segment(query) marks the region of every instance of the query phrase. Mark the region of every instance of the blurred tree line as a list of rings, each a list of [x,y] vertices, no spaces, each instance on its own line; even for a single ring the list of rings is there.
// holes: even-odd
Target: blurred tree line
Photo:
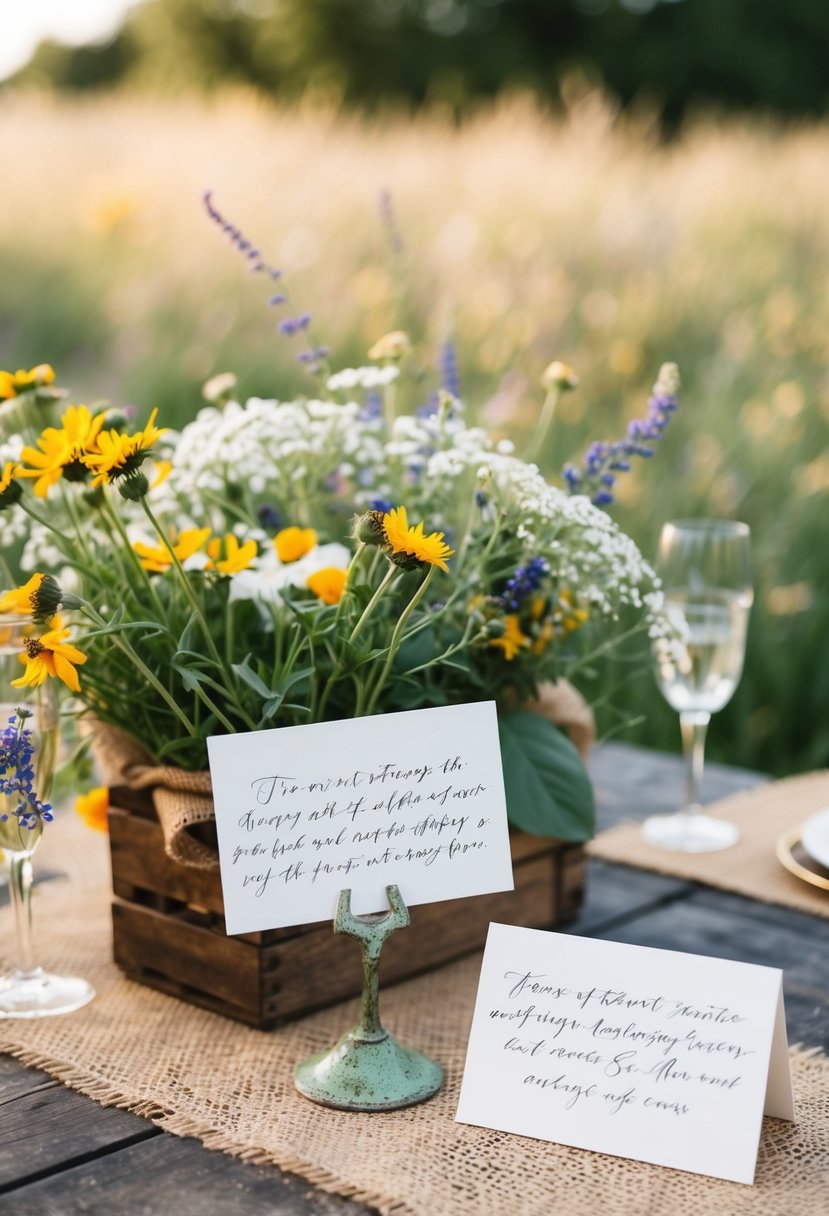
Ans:
[[[290,101],[307,97],[370,108],[396,100],[406,104],[443,103],[460,112],[468,103],[509,88],[532,90],[556,102],[563,78],[576,69],[599,81],[624,104],[643,96],[658,105],[668,125],[678,122],[689,105],[704,103],[736,107],[757,107],[789,114],[824,113],[829,97],[829,3],[825,0],[568,0],[147,0],[131,10],[117,36],[105,45],[70,48],[45,42],[12,81],[78,91],[129,84],[154,90],[210,90],[226,84],[248,85]]]

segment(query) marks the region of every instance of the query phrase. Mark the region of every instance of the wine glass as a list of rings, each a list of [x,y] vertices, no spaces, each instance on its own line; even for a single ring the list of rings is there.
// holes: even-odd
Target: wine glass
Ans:
[[[730,847],[740,836],[736,826],[703,813],[699,801],[706,733],[711,714],[720,711],[730,700],[742,674],[749,612],[753,601],[749,527],[741,522],[701,519],[666,522],[660,536],[656,569],[662,581],[668,614],[675,628],[674,635],[657,639],[653,644],[657,685],[670,706],[679,713],[686,772],[685,805],[681,811],[648,817],[643,826],[644,836],[651,844],[681,852],[708,852]]]
[[[31,922],[32,858],[51,812],[44,814],[55,768],[59,739],[58,708],[51,681],[34,688],[16,688],[12,682],[23,672],[19,657],[31,628],[31,618],[0,615],[0,845],[8,865],[8,879],[15,926],[17,969],[0,980],[0,1017],[33,1018],[70,1012],[86,1004],[96,994],[83,978],[51,974],[36,964],[33,952]]]

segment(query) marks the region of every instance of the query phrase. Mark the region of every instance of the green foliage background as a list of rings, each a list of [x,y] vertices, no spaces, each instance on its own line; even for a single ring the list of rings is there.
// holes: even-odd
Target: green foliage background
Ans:
[[[729,106],[757,105],[785,113],[824,113],[827,102],[826,48],[829,43],[829,6],[819,0],[642,0],[150,0],[132,10],[119,34],[104,46],[68,49],[47,43],[19,79],[77,91],[124,84],[168,92],[193,88],[212,90],[224,84],[246,85],[293,101],[311,94],[333,102],[377,107],[394,99],[410,104],[442,102],[462,111],[476,98],[493,96],[505,88],[530,89],[551,100],[560,100],[562,81],[575,67],[603,81],[608,91],[625,105],[642,94],[655,100],[671,125],[699,101]]]

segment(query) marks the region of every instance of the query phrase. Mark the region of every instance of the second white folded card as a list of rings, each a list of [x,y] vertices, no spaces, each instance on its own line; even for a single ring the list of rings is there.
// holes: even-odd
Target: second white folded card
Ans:
[[[684,953],[492,924],[484,957],[458,1112],[458,1121],[746,1183],[753,1180],[763,1112],[791,1120],[793,1111],[780,970]]]

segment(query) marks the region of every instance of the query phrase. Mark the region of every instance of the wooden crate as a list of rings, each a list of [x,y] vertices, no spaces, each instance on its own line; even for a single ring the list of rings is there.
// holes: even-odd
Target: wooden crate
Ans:
[[[112,904],[115,961],[130,979],[263,1030],[360,993],[361,971],[357,944],[334,934],[330,922],[227,937],[224,926],[222,893],[218,874],[182,866],[168,859],[149,795],[118,787],[111,790],[110,831],[114,899]],[[482,948],[490,921],[547,929],[572,918],[582,901],[586,859],[582,847],[515,832],[511,836],[516,890],[411,908],[411,927],[390,937],[383,948],[382,979],[384,986],[418,974]]]

